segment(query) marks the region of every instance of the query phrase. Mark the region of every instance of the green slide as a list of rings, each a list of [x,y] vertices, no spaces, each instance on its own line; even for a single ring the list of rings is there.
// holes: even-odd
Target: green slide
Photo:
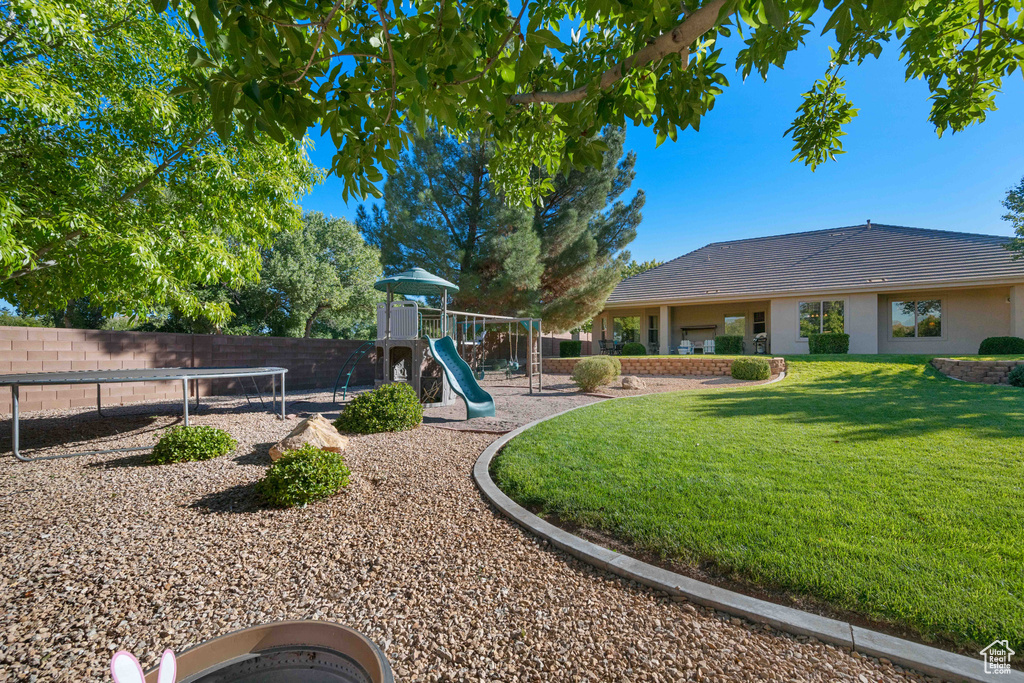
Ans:
[[[446,336],[440,339],[427,338],[431,354],[442,367],[447,378],[452,387],[463,399],[467,408],[467,419],[479,417],[493,417],[495,413],[495,405],[492,396],[481,388],[474,377],[470,367],[460,356],[451,337]]]

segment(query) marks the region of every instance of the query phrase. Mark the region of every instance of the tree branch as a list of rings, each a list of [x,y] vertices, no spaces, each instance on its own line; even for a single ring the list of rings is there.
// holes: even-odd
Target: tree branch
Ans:
[[[513,25],[504,38],[500,46],[496,52],[489,60],[478,74],[467,79],[450,84],[452,85],[463,85],[473,82],[482,78],[493,65],[499,57],[513,35],[515,35],[520,26],[521,19],[528,5],[528,1],[524,0],[523,5],[518,16],[516,18]]]
[[[325,28],[333,19],[344,0],[336,0],[331,10],[326,17],[316,24],[318,28],[315,42],[310,59],[300,74],[293,80],[288,83],[293,85],[304,79],[312,65],[316,61],[316,55],[322,43]]]
[[[388,23],[389,19],[383,6],[382,0],[376,0],[376,6],[383,30],[386,45],[389,56],[391,83],[391,88],[389,94],[389,109],[382,126],[387,127],[395,107],[396,80],[395,59],[390,36]]]
[[[721,9],[732,0],[713,0],[695,11],[671,31],[660,35],[643,48],[603,73],[595,86],[600,90],[605,90],[623,78],[630,70],[658,61],[672,54],[687,53],[690,45],[717,24]],[[546,103],[553,104],[573,103],[586,99],[591,83],[565,92],[537,91],[512,95],[507,99],[510,104],[516,105]]]

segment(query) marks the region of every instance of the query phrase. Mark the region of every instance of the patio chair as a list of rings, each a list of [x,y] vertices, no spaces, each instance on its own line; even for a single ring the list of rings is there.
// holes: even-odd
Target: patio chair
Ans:
[[[599,346],[601,354],[608,355],[612,355],[613,346],[613,342],[602,338],[599,342]]]
[[[693,341],[683,340],[680,344],[678,348],[678,355],[689,355],[693,353]]]
[[[714,340],[705,340],[703,343],[703,354],[715,354],[715,344]]]

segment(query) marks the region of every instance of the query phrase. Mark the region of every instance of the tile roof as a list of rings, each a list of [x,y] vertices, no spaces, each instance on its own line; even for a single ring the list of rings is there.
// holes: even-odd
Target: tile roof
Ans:
[[[650,270],[622,281],[610,295],[607,304],[655,300],[672,300],[733,295],[745,297],[785,292],[878,288],[883,289],[944,281],[969,281],[1019,277],[1024,283],[1024,260],[1014,261],[1011,253],[1002,247],[1010,238],[995,236],[885,225],[871,224],[710,244]]]

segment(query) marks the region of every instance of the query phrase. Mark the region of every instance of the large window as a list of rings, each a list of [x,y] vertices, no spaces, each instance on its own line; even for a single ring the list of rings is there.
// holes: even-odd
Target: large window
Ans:
[[[766,319],[766,313],[762,311],[753,313],[753,333],[755,336],[759,335],[766,334],[767,330]]]
[[[841,333],[845,331],[845,324],[844,301],[840,300],[802,301],[798,304],[799,318],[800,338],[806,338],[810,335],[824,332],[835,333]]]
[[[892,319],[892,338],[911,338],[942,337],[942,313],[940,300],[917,300],[915,301],[891,301]]]
[[[745,336],[746,329],[745,320],[745,316],[739,315],[741,316],[725,316],[724,335],[730,335]]]
[[[640,322],[641,318],[638,316],[630,317],[617,317],[613,319],[613,337],[615,342],[626,343],[640,341]]]

